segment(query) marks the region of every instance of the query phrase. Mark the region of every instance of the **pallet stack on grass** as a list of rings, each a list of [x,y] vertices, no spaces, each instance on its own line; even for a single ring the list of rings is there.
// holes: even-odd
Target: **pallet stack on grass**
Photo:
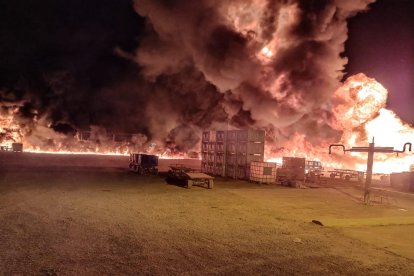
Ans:
[[[202,171],[206,173],[234,178],[235,179],[249,179],[250,173],[250,163],[256,161],[263,162],[264,154],[264,147],[265,131],[248,129],[246,130],[212,131],[204,131],[202,137]]]

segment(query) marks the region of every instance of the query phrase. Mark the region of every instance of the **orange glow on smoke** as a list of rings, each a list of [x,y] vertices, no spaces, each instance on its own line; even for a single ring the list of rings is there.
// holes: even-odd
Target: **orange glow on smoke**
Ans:
[[[304,157],[310,160],[317,160],[322,162],[325,168],[334,168],[353,169],[361,171],[366,171],[367,153],[349,153],[344,154],[338,148],[332,155],[328,155],[329,144],[343,143],[347,149],[358,145],[366,148],[375,136],[375,146],[386,147],[392,147],[396,150],[402,150],[403,145],[407,142],[414,143],[414,127],[403,122],[394,112],[385,108],[388,92],[383,86],[374,79],[370,78],[363,74],[357,74],[349,78],[335,93],[332,101],[335,118],[332,127],[343,132],[340,141],[325,141],[318,146],[311,145],[304,135],[297,134],[284,145],[283,150],[277,152],[278,157],[268,149],[266,155],[269,161],[281,162],[281,156],[291,156]],[[409,171],[410,165],[414,163],[414,153],[395,154],[376,153],[374,157],[374,173],[387,173]]]
[[[15,113],[17,112],[17,108],[15,107],[8,107],[6,112],[0,114],[0,144],[5,146],[9,146],[14,142],[18,142],[21,140],[21,136],[20,127],[17,123],[15,119]]]
[[[348,148],[355,146],[367,146],[374,136],[376,146],[393,147],[397,150],[401,150],[404,143],[409,142],[414,143],[414,127],[403,122],[394,112],[385,108],[388,93],[386,89],[374,79],[368,77],[363,74],[356,74],[344,82],[335,92],[331,102],[334,118],[330,123],[331,127],[341,132],[342,136],[339,141],[327,140],[315,145],[310,142],[305,135],[298,133],[285,142],[276,149],[274,145],[266,144],[265,157],[267,161],[281,163],[282,157],[287,156],[304,157],[308,160],[314,160],[321,161],[326,169],[333,168],[353,169],[361,171],[366,171],[367,153],[344,153],[336,149],[331,156],[328,152],[329,144],[342,143]],[[121,144],[109,141],[105,143],[96,143],[89,141],[81,141],[78,136],[71,138],[70,143],[64,135],[54,133],[47,125],[44,119],[34,121],[38,124],[35,128],[43,134],[43,138],[48,137],[54,142],[50,145],[45,144],[33,134],[26,131],[24,126],[18,124],[16,117],[17,107],[8,107],[6,112],[0,113],[0,145],[9,146],[15,142],[23,143],[24,151],[38,153],[63,154],[95,154],[124,156],[130,154],[130,148],[125,144]],[[374,167],[374,173],[385,173],[409,171],[410,165],[414,163],[414,153],[406,153],[398,155],[394,154],[375,154]],[[171,159],[183,159],[189,156],[184,153],[174,153],[167,149],[157,148],[149,146],[144,152],[151,154],[157,154],[160,158]],[[265,47],[262,51],[264,55],[273,54],[270,49]]]
[[[273,52],[266,46],[261,50],[261,52],[265,57],[270,58],[273,56]]]

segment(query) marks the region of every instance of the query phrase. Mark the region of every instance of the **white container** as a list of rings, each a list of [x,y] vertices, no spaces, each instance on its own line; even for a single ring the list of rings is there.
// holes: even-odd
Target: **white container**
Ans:
[[[264,162],[251,162],[250,165],[250,175],[249,179],[252,181],[260,183],[272,184],[276,184],[277,170],[277,165],[276,163]]]

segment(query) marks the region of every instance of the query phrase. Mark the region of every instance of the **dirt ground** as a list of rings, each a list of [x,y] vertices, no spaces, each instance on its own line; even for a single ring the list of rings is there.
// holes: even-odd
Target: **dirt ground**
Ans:
[[[127,170],[127,158],[99,156],[59,156],[1,153],[0,161],[0,275],[203,275],[207,274],[236,275],[414,275],[414,196],[401,194],[378,195],[372,205],[360,204],[361,191],[348,187],[296,189],[216,178],[214,189],[199,187],[187,189],[179,185],[168,184],[162,176],[139,176]],[[175,160],[163,160],[161,166],[164,170],[169,163],[182,163]],[[183,161],[190,165],[199,166],[196,161]],[[315,224],[311,220],[317,220],[326,226]]]

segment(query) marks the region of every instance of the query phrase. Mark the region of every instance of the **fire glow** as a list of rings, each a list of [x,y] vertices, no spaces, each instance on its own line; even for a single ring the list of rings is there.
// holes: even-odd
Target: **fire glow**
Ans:
[[[403,145],[407,142],[413,142],[414,134],[414,128],[410,125],[401,121],[401,119],[392,111],[385,108],[388,92],[383,86],[374,79],[368,77],[363,74],[357,74],[349,78],[335,93],[332,101],[337,103],[333,109],[335,117],[333,124],[335,128],[342,131],[342,136],[340,141],[326,141],[326,143],[316,147],[307,142],[305,137],[298,134],[285,147],[283,154],[287,156],[292,156],[305,157],[310,160],[318,160],[322,162],[325,167],[333,168],[354,169],[360,171],[365,171],[367,155],[364,153],[358,153],[354,152],[343,155],[341,151],[331,157],[326,153],[330,143],[342,143],[348,147],[359,146],[367,146],[374,136],[376,145],[388,147],[393,147],[397,150],[401,150]],[[374,162],[374,172],[379,173],[387,173],[409,171],[410,165],[414,163],[414,157],[413,153],[406,153],[398,156],[386,154],[376,154]],[[280,162],[280,157],[275,158],[271,157],[267,161]]]
[[[135,0],[134,10],[146,20],[147,27],[142,35],[142,42],[133,53],[116,52],[122,57],[134,62],[141,68],[138,84],[124,85],[122,81],[112,83],[102,91],[76,89],[79,80],[68,71],[45,75],[44,83],[57,100],[63,98],[86,107],[68,109],[64,100],[54,102],[41,93],[8,99],[15,106],[0,102],[0,145],[9,145],[14,142],[22,142],[25,152],[126,155],[133,151],[158,155],[162,158],[188,158],[201,149],[199,145],[202,129],[212,130],[252,128],[267,130],[265,159],[280,161],[283,156],[305,157],[309,160],[320,160],[326,167],[365,170],[366,154],[360,153],[344,154],[337,152],[328,156],[328,146],[333,143],[341,143],[348,147],[365,146],[375,137],[376,145],[400,149],[405,142],[413,142],[413,127],[401,121],[393,111],[386,109],[387,91],[378,81],[358,73],[341,84],[347,60],[343,55],[348,32],[347,19],[364,10],[375,0],[329,1],[316,5],[311,1],[219,1],[212,5],[210,1],[197,1],[190,4],[185,1],[174,1],[168,5],[152,0]],[[398,156],[376,154],[374,171],[383,173],[405,171],[414,160],[412,153]],[[123,131],[137,131],[129,141],[121,141],[108,137],[106,130],[114,127]],[[86,139],[55,127],[60,125],[73,132],[87,127],[93,135]],[[105,95],[106,105],[102,107],[97,95]],[[88,91],[97,96],[84,98]],[[78,116],[84,111],[86,116]]]
[[[351,153],[344,155],[340,152],[331,156],[327,155],[328,144],[339,142],[349,146],[366,146],[372,137],[375,137],[376,144],[380,146],[391,146],[398,150],[406,142],[410,142],[414,136],[414,128],[400,120],[394,112],[385,108],[386,100],[388,92],[380,83],[362,74],[358,74],[349,78],[335,93],[332,101],[337,103],[333,109],[335,117],[333,123],[335,128],[342,130],[342,136],[340,141],[327,140],[325,144],[316,146],[307,141],[306,136],[298,134],[291,138],[288,143],[283,145],[283,150],[273,151],[274,145],[266,145],[266,157],[267,161],[280,163],[283,156],[305,157],[310,160],[320,160],[325,167],[355,169],[364,172],[366,165],[366,153]],[[25,151],[35,153],[66,154],[91,154],[124,156],[130,153],[127,147],[121,147],[116,149],[103,145],[93,147],[87,150],[75,149],[43,149],[37,145],[30,144],[30,140],[25,137],[14,118],[13,111],[6,115],[2,115],[0,119],[1,124],[0,129],[3,138],[2,145],[9,145],[14,142],[23,142]],[[398,157],[384,154],[375,155],[374,171],[378,173],[386,173],[408,171],[410,165],[414,163],[414,154],[402,154]],[[163,150],[157,152],[160,158],[171,159],[180,159],[189,157],[184,153],[173,153]]]

